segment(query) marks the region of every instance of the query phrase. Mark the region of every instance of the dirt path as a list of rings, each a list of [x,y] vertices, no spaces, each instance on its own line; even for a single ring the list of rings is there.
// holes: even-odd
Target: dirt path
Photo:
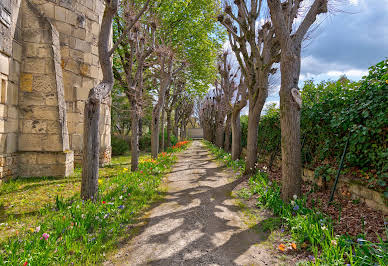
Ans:
[[[145,216],[146,224],[139,234],[122,246],[119,250],[105,265],[274,265],[278,263],[274,257],[258,245],[267,239],[268,235],[264,233],[258,233],[248,227],[243,220],[243,215],[230,193],[236,184],[234,173],[221,167],[209,157],[209,153],[201,142],[195,141],[188,150],[178,156],[178,161],[168,178],[168,189],[165,200],[152,208]]]

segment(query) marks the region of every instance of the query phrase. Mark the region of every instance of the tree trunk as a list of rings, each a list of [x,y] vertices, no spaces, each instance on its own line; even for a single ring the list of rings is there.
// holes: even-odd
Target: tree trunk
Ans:
[[[152,157],[156,159],[158,155],[159,145],[159,112],[155,112],[155,110],[152,115],[151,130],[151,153]]]
[[[98,42],[99,61],[103,75],[102,81],[95,87],[90,90],[87,101],[84,108],[84,124],[83,147],[82,175],[81,188],[81,198],[85,200],[91,200],[95,201],[97,197],[98,187],[99,154],[100,146],[99,126],[101,101],[107,97],[108,97],[112,89],[114,82],[111,53],[109,50],[109,46],[111,35],[112,23],[113,19],[117,12],[118,6],[118,0],[112,0],[109,2],[105,2],[105,7],[104,14],[102,19]]]
[[[165,113],[163,109],[161,112],[161,124],[160,128],[161,134],[161,138],[159,150],[162,152],[164,151],[165,144],[164,129],[165,117]]]
[[[280,105],[281,138],[282,162],[282,199],[286,201],[290,200],[295,195],[300,195],[301,191],[301,154],[300,131],[300,108],[293,98],[291,91],[294,88],[298,88],[299,72],[294,69],[300,69],[300,56],[298,57],[294,55],[287,56],[282,54],[281,67],[281,74]],[[299,60],[294,59],[299,57]]]
[[[232,160],[236,160],[240,158],[241,152],[242,151],[241,144],[241,132],[240,115],[240,111],[238,111],[232,113],[231,125],[232,131]]]
[[[171,114],[171,110],[166,110],[167,129],[167,144],[166,142],[167,147],[171,147],[171,139],[172,127]]]
[[[224,146],[224,150],[229,153],[231,150],[231,146],[230,142],[231,138],[230,139],[231,131],[231,114],[230,112],[227,116],[227,118],[225,128],[225,133]]]
[[[173,132],[174,136],[175,134],[176,139],[178,139],[179,138],[178,133],[178,123],[179,117],[178,119],[178,114],[177,110],[175,110],[174,115],[174,119]]]
[[[139,119],[136,108],[132,108],[135,109],[132,111],[131,118],[131,171],[136,171],[138,168],[139,148]]]
[[[84,114],[84,124],[83,147],[83,164],[82,173],[81,196],[82,199],[90,199],[94,200],[97,195],[98,189],[98,181],[99,159],[100,142],[99,131],[100,104],[99,102],[95,103],[89,100],[85,103]]]
[[[217,123],[217,126],[215,134],[215,145],[221,148],[223,148],[224,140],[224,125],[221,123]]]
[[[143,128],[143,123],[141,118],[139,118],[139,123],[138,126],[139,128],[139,132],[138,136],[139,134],[139,140],[142,136],[143,134],[143,130],[142,126]]]

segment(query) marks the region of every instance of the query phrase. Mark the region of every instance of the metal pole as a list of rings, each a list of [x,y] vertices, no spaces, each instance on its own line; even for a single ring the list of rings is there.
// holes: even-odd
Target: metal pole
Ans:
[[[335,181],[331,194],[329,201],[329,205],[331,203],[334,197],[334,195],[339,178],[341,170],[342,170],[344,160],[349,142],[350,138],[350,132],[349,130],[348,136],[343,152],[340,163],[337,173]]]

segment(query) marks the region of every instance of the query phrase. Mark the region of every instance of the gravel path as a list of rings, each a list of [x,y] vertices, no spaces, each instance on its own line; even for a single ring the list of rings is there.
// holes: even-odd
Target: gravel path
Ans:
[[[200,141],[194,141],[189,149],[178,155],[178,160],[168,177],[167,185],[168,189],[165,200],[150,209],[144,217],[145,224],[137,236],[128,241],[104,265],[274,265],[278,263],[274,257],[259,244],[267,239],[268,235],[264,233],[258,233],[251,229],[244,223],[242,214],[234,199],[230,196],[230,192],[236,185],[235,173],[220,166],[209,157],[209,153]]]

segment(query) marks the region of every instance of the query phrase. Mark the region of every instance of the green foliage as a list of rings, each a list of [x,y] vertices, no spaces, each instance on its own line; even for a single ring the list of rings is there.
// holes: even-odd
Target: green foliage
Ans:
[[[129,151],[129,145],[127,141],[124,137],[112,134],[111,137],[112,154],[113,156],[122,155]]]
[[[241,131],[241,139],[242,147],[246,147],[247,145],[248,126],[248,117],[247,115],[243,115],[240,117]]]
[[[215,157],[220,160],[224,162],[227,166],[232,168],[235,170],[243,171],[245,168],[245,164],[244,160],[239,159],[234,161],[235,160],[232,160],[231,154],[225,152],[223,149],[216,146],[211,143],[212,142],[207,141],[203,141],[203,142],[207,148],[209,148]]]
[[[362,181],[372,187],[384,189],[386,185],[388,166],[387,128],[388,122],[388,59],[370,68],[369,75],[365,77],[359,82],[351,82],[344,78],[336,82],[329,81],[316,84],[312,81],[307,81],[302,89],[303,106],[301,112],[301,141],[303,146],[302,153],[304,163],[317,169],[317,176],[322,173],[327,180],[334,177],[337,166],[350,132],[350,138],[348,150],[345,159],[345,166],[349,168],[355,167],[367,179]],[[259,127],[258,142],[260,151],[269,154],[276,152],[280,153],[280,142],[281,138],[280,123],[280,111],[273,106],[269,106],[266,114],[262,116]],[[241,120],[243,142],[246,146],[247,119],[243,116]]]
[[[375,170],[375,174],[368,182],[372,188],[379,179],[384,179],[383,174],[388,171],[387,125],[388,121],[388,59],[370,68],[369,75],[359,82],[350,82],[346,80],[341,80],[337,82],[323,82],[317,85],[310,81],[306,82],[302,92],[303,104],[301,119],[302,133],[305,137],[305,155],[306,161],[315,164],[325,159],[337,162],[341,155],[349,133],[350,137],[348,150],[345,160],[347,166],[356,167],[365,171]]]
[[[81,200],[78,195],[65,201],[57,196],[55,204],[39,211],[46,218],[39,226],[1,243],[0,250],[0,265],[22,265],[26,262],[30,265],[94,265],[104,260],[105,252],[114,247],[119,237],[125,232],[129,234],[135,233],[136,229],[129,225],[136,223],[136,218],[144,208],[154,200],[160,197],[161,192],[159,188],[163,175],[177,159],[172,153],[163,153],[156,160],[150,159],[140,159],[139,170],[135,172],[130,172],[125,168],[117,172],[108,179],[99,179],[99,186],[98,197],[95,202]],[[173,153],[188,146],[182,146],[177,149],[172,149]]]
[[[140,150],[145,151],[150,151],[151,149],[151,133],[150,132],[143,134],[139,139],[139,146]]]
[[[276,103],[269,105],[264,116],[261,117],[258,132],[258,144],[259,150],[265,150],[268,154],[276,153],[280,151],[280,140],[281,136],[280,123],[280,110],[276,107]]]

